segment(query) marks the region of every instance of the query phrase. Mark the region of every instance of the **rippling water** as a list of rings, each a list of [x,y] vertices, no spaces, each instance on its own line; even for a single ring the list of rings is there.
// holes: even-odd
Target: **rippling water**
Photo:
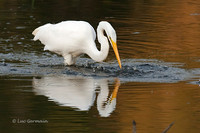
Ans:
[[[121,1],[123,0],[115,1],[80,1],[62,0],[58,1],[48,0],[29,1],[21,0],[1,0],[0,3],[0,108],[0,132],[68,132],[73,133],[77,132],[126,133],[134,132],[133,120],[137,121],[136,128],[137,132],[146,133],[163,132],[173,121],[174,123],[168,132],[194,133],[198,133],[200,129],[200,90],[199,86],[200,66],[200,38],[200,2],[196,0],[191,1],[187,0],[170,1]],[[122,59],[122,70],[119,69],[113,50],[110,50],[109,55],[105,62],[101,63],[97,63],[88,58],[88,56],[81,56],[77,61],[75,66],[69,67],[64,66],[62,57],[47,51],[43,52],[43,46],[39,41],[35,42],[32,39],[32,31],[39,26],[48,23],[56,23],[65,20],[84,20],[90,22],[92,26],[96,29],[99,21],[104,20],[109,21],[113,26],[117,33],[118,46],[120,55]]]

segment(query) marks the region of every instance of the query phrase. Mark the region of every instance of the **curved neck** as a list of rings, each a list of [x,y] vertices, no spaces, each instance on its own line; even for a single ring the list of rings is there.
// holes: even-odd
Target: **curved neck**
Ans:
[[[98,62],[103,62],[101,61],[105,60],[108,55],[109,49],[109,43],[107,37],[104,36],[104,29],[105,31],[104,25],[100,24],[99,24],[97,28],[97,35],[98,41],[101,45],[100,52],[97,48],[95,42],[94,43],[93,41],[94,45],[91,45],[91,48],[89,52],[88,53],[89,56],[94,60]]]

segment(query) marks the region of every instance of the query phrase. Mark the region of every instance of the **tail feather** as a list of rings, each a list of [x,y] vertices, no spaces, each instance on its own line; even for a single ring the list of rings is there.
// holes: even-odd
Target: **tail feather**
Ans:
[[[38,32],[42,29],[50,26],[52,24],[47,23],[49,24],[46,24],[35,29],[32,33],[34,36],[33,40],[35,41],[38,40],[40,35],[38,35]]]
[[[35,36],[39,30],[39,28],[37,28],[31,33]]]
[[[34,36],[33,40],[35,41],[39,39],[38,38],[36,35],[39,30],[39,28],[36,28],[32,33]]]

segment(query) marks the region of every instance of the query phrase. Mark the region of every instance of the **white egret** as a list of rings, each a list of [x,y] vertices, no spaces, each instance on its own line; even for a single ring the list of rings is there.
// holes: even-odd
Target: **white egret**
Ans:
[[[98,40],[101,45],[100,52],[97,48],[95,43],[96,35],[95,31],[91,25],[87,22],[83,21],[65,21],[55,24],[46,24],[35,29],[32,33],[35,37],[34,37],[33,41],[39,40],[45,45],[44,50],[48,50],[56,53],[63,56],[65,65],[71,65],[75,63],[75,59],[82,54],[86,54],[91,57],[94,61],[100,62],[104,61],[108,55],[109,49],[109,41],[114,51],[119,64],[120,69],[121,67],[121,63],[117,47],[117,42],[116,44],[117,39],[115,30],[114,29],[111,25],[111,24],[105,21],[101,21],[98,26],[97,29],[97,36]],[[105,33],[107,36],[104,35],[104,31]]]

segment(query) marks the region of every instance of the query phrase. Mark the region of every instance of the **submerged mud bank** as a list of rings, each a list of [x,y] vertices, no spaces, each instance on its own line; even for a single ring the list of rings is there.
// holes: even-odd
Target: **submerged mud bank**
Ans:
[[[78,64],[77,66],[68,68],[65,72],[67,74],[71,74],[75,73],[78,75],[90,76],[99,77],[117,77],[121,79],[119,80],[126,82],[128,81],[133,82],[131,81],[140,82],[176,82],[186,80],[192,77],[193,75],[191,72],[181,68],[175,67],[169,65],[165,65],[161,63],[156,62],[152,62],[152,60],[134,60],[128,59],[130,60],[123,60],[122,63],[123,61],[122,69],[120,69],[117,63],[118,62],[108,63],[94,63],[92,62],[84,64],[85,63]]]
[[[176,82],[185,80],[189,79],[194,76],[195,71],[188,70],[174,66],[171,64],[160,62],[156,60],[144,60],[146,59],[140,60],[128,59],[122,60],[122,68],[121,70],[116,62],[109,62],[97,63],[90,59],[86,58],[79,58],[76,63],[76,65],[70,66],[64,66],[62,58],[55,55],[51,56],[47,55],[43,55],[40,57],[33,54],[31,55],[27,53],[23,56],[15,54],[16,55],[8,54],[0,54],[1,59],[0,68],[0,75],[25,75],[34,76],[52,74],[60,74],[84,76],[92,77],[97,78],[103,78],[116,77],[120,78],[120,80],[125,82],[129,81],[144,82]]]

